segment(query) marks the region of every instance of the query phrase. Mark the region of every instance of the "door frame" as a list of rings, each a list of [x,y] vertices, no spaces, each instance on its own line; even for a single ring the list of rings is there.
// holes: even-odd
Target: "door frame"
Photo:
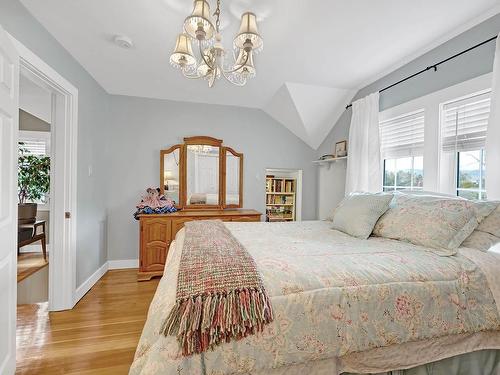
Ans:
[[[52,155],[55,159],[51,173],[51,199],[50,203],[51,217],[51,247],[49,273],[49,311],[56,311],[72,309],[77,302],[75,298],[76,292],[76,249],[77,215],[77,147],[78,125],[78,89],[47,64],[39,57],[11,35],[9,35],[20,56],[20,68],[25,70],[49,87],[53,93],[52,98],[52,122],[57,124],[51,131]],[[56,141],[57,131],[63,127],[63,133],[59,132],[58,142]],[[63,178],[56,178],[62,174]]]

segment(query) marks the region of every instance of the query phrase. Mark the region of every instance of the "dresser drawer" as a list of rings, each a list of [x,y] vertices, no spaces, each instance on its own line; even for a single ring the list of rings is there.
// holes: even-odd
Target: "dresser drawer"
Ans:
[[[236,216],[231,218],[231,221],[242,222],[256,222],[260,221],[260,216]]]

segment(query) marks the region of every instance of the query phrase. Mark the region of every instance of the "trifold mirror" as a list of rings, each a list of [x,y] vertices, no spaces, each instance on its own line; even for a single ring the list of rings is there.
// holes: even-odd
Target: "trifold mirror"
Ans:
[[[161,193],[173,200],[178,208],[189,209],[206,209],[241,208],[243,204],[243,154],[237,152],[231,148],[224,146],[222,140],[204,136],[184,138],[184,144],[175,145],[168,149],[160,151],[160,185]]]

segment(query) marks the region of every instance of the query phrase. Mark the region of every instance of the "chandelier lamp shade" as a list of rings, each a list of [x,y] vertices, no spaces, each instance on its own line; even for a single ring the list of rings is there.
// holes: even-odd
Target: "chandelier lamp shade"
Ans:
[[[183,26],[183,32],[178,35],[173,53],[170,58],[170,64],[179,69],[185,77],[191,79],[207,79],[209,87],[213,87],[215,81],[223,77],[232,84],[239,86],[244,86],[249,78],[255,77],[256,73],[253,56],[263,50],[263,40],[258,30],[257,19],[255,13],[247,12],[242,14],[239,30],[233,41],[233,49],[230,54],[224,49],[220,32],[220,0],[217,0],[216,11],[212,14],[207,0],[194,0],[193,11],[185,20]],[[193,43],[196,46],[193,53]],[[228,55],[232,55],[230,59]]]

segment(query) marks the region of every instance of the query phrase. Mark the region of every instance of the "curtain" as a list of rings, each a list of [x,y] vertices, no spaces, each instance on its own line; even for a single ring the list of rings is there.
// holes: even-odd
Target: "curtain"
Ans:
[[[500,35],[497,40],[493,71],[493,78],[491,100],[491,110],[488,125],[486,139],[486,189],[489,200],[500,200],[500,135]]]
[[[380,192],[382,189],[382,177],[379,126],[379,91],[354,102],[352,108],[352,117],[349,135],[349,147],[347,165],[346,188],[346,195],[356,191],[371,192]]]

